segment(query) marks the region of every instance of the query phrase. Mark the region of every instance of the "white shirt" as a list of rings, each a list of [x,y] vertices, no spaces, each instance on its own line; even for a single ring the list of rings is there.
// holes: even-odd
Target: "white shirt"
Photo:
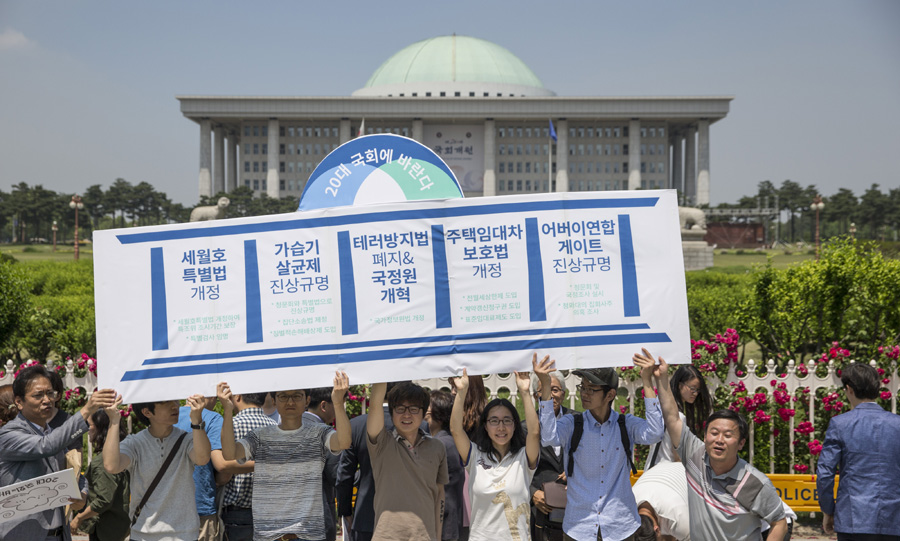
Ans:
[[[659,464],[665,462],[677,462],[680,460],[675,456],[674,446],[667,429],[663,437],[662,441],[651,446],[643,469],[648,470],[654,465],[650,463],[654,456],[658,446],[659,450],[656,456],[655,464]],[[687,429],[686,415],[679,411],[679,416],[683,424],[684,429]]]
[[[660,530],[663,535],[670,535],[681,541],[690,541],[690,523],[688,505],[687,485],[685,469],[681,462],[663,462],[644,472],[633,487],[634,496],[638,506],[645,502],[650,504],[658,515]]]
[[[469,459],[466,469],[469,475],[468,491],[472,506],[471,510],[470,541],[510,541],[529,538],[530,500],[530,486],[535,470],[529,469],[526,450],[524,446],[515,454],[508,453],[499,464],[491,460],[489,455],[480,451],[473,442],[470,449]],[[518,532],[517,536],[512,534],[514,527]]]

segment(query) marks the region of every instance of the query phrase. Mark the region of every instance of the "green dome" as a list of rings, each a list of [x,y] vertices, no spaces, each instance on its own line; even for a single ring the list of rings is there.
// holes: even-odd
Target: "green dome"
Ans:
[[[353,95],[375,96],[400,95],[411,96],[414,92],[423,97],[427,91],[433,96],[439,96],[441,91],[451,97],[456,95],[463,96],[544,96],[555,94],[546,89],[531,69],[510,51],[496,44],[477,38],[453,35],[432,38],[414,43],[397,52],[379,67],[368,80],[364,88],[357,91]]]

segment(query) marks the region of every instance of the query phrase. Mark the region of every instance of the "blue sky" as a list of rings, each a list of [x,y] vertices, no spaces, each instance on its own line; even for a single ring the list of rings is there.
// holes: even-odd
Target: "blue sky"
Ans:
[[[182,116],[175,95],[348,95],[363,85],[373,71],[394,52],[420,39],[453,33],[484,38],[506,47],[528,64],[548,88],[560,95],[735,95],[729,116],[711,127],[711,194],[713,205],[753,193],[761,180],[817,185],[825,196],[847,186],[859,195],[875,181],[885,190],[900,187],[897,159],[900,143],[900,3],[892,0],[753,2],[536,2],[532,1],[378,2],[185,2],[43,1],[1,0],[0,19],[0,190],[22,181],[64,192],[76,192],[96,183],[107,186],[120,176],[133,183],[147,181],[180,203],[193,204],[197,198],[199,127]]]

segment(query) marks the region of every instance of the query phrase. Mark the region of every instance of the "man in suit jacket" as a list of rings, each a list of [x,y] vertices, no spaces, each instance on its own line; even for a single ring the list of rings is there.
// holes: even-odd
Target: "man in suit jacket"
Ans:
[[[541,449],[540,459],[532,481],[530,489],[532,497],[531,511],[532,537],[533,541],[555,541],[563,539],[562,521],[565,509],[553,509],[546,505],[545,496],[543,489],[544,483],[555,482],[565,483],[564,463],[561,447],[546,446]],[[551,396],[553,400],[554,411],[557,418],[574,412],[562,405],[567,393],[564,376],[559,371],[553,371],[551,375]],[[532,387],[535,391],[535,396],[540,396],[542,383],[533,376]]]
[[[323,500],[325,515],[326,541],[335,541],[336,537],[335,496],[336,477],[340,456],[327,453],[322,477],[323,491]],[[335,415],[331,395],[332,387],[309,389],[310,402],[302,417],[303,422],[308,422],[331,425],[334,421]]]
[[[56,429],[50,427],[49,422],[56,413],[54,406],[59,394],[53,388],[50,374],[44,366],[36,365],[22,370],[12,385],[14,398],[20,412],[18,416],[0,429],[0,487],[46,475],[66,468],[65,451],[74,440],[81,438],[88,429],[87,419],[98,409],[113,406],[116,394],[114,390],[98,390],[93,393],[79,413],[72,416]],[[0,523],[0,539],[31,540],[57,539],[67,541],[72,537],[65,519],[63,506],[57,508]]]

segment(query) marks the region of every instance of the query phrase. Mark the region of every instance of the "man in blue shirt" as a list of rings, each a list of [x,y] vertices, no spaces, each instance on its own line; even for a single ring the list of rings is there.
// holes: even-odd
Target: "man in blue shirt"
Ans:
[[[879,395],[880,388],[878,372],[872,367],[858,362],[842,368],[841,381],[852,410],[831,419],[817,466],[817,486],[820,507],[823,512],[823,527],[826,533],[837,532],[838,541],[870,540],[900,541],[900,450],[900,416],[885,411],[875,401]],[[840,474],[837,499],[833,498],[835,474]]]
[[[579,369],[572,373],[582,378],[576,389],[581,395],[584,413],[579,414],[584,420],[582,437],[573,456],[575,462],[573,472],[568,478],[567,503],[563,526],[565,539],[619,541],[632,539],[640,524],[637,508],[630,482],[628,456],[633,453],[632,448],[624,449],[618,421],[620,414],[612,408],[618,390],[618,375],[614,368]],[[551,364],[551,370],[535,370],[541,385],[540,417],[542,446],[563,446],[562,456],[568,466],[568,451],[574,431],[574,416],[556,417],[552,400],[550,371],[555,368]],[[641,370],[647,420],[625,414],[625,425],[630,443],[652,444],[661,441],[664,431],[662,412],[652,384],[652,367]]]
[[[222,530],[219,519],[215,500],[216,492],[215,472],[224,468],[226,463],[222,456],[221,445],[221,431],[224,418],[213,410],[216,400],[215,396],[206,398],[205,408],[201,414],[201,425],[210,442],[211,453],[209,462],[202,466],[195,466],[193,475],[195,484],[195,499],[200,522],[200,541],[218,541],[222,536]],[[189,406],[184,406],[179,409],[179,420],[175,426],[189,433],[192,431],[192,425]]]

